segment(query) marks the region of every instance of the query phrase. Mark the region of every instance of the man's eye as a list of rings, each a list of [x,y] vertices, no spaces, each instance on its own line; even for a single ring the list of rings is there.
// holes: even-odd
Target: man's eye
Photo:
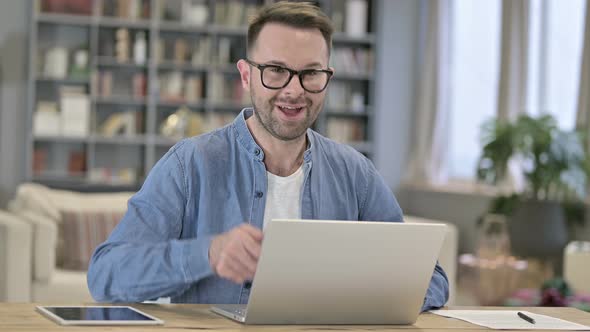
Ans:
[[[271,72],[275,73],[279,73],[280,74],[285,72],[285,69],[280,67],[272,67],[270,68]]]

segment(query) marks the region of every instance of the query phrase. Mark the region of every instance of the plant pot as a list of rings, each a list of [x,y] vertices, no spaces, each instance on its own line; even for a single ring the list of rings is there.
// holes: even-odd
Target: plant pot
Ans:
[[[512,253],[517,256],[539,258],[545,259],[550,258],[559,258],[563,253],[563,251],[568,241],[568,231],[562,206],[558,203],[549,201],[528,200],[521,202],[515,210],[509,221],[509,230],[511,241]]]

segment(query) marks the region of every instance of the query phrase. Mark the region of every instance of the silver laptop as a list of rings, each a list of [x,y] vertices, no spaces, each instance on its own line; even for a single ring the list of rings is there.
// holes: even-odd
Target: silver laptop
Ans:
[[[211,309],[217,313],[246,324],[413,324],[419,314],[445,234],[445,225],[441,224],[351,221],[287,220],[272,220],[266,227],[262,250],[247,305],[217,305]]]

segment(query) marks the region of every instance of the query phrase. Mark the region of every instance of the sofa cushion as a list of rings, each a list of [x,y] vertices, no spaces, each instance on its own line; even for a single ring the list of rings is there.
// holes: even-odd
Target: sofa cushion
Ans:
[[[106,193],[84,193],[62,190],[52,189],[42,185],[34,183],[24,183],[19,186],[17,192],[15,199],[11,203],[11,210],[16,210],[15,212],[27,211],[36,213],[54,220],[59,223],[61,220],[61,211],[77,210],[78,211],[101,211],[106,209],[112,211],[125,211],[127,207],[127,202],[134,193],[130,192]]]
[[[56,263],[56,253],[58,232],[56,223],[51,219],[33,212],[28,211],[20,212],[20,217],[31,224],[33,229],[32,240],[32,244],[33,248],[32,253],[32,268],[33,270],[32,279],[40,281],[48,281],[54,271]]]
[[[19,186],[15,199],[10,202],[9,207],[13,213],[21,215],[25,213],[36,216],[41,216],[32,220],[44,219],[43,226],[47,221],[55,223],[57,238],[41,239],[39,244],[35,243],[36,251],[45,252],[42,256],[43,262],[38,266],[35,262],[35,280],[46,280],[56,265],[63,266],[65,260],[64,256],[65,248],[62,227],[62,217],[64,211],[92,212],[101,211],[109,211],[122,214],[127,210],[127,202],[134,193],[130,192],[106,193],[82,193],[70,191],[53,189],[36,183],[24,183]],[[58,252],[48,260],[44,260],[51,250]],[[38,236],[44,236],[45,232],[37,232]],[[53,236],[53,231],[48,234]],[[51,269],[46,268],[51,264]]]
[[[108,211],[62,211],[62,221],[60,228],[63,235],[63,259],[62,266],[67,269],[76,270],[87,270],[90,259],[96,247],[106,240],[114,228],[124,215],[124,212]]]

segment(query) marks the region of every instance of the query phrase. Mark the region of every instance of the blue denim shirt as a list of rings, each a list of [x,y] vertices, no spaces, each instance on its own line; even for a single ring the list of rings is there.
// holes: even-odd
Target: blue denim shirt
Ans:
[[[208,252],[212,237],[247,222],[262,229],[267,181],[263,150],[256,144],[246,124],[246,119],[253,114],[251,109],[244,109],[232,124],[206,134],[182,140],[169,150],[153,168],[141,189],[129,200],[126,214],[107,240],[94,251],[88,273],[88,286],[96,301],[123,302],[136,302],[169,296],[174,303],[248,303],[249,288],[215,275],[210,267]],[[330,140],[309,129],[307,133],[309,144],[304,154],[304,179],[301,200],[301,217],[307,219],[402,221],[402,211],[387,185],[369,160],[350,147]],[[448,297],[448,283],[445,273],[437,263],[424,303],[423,310],[444,305]]]

